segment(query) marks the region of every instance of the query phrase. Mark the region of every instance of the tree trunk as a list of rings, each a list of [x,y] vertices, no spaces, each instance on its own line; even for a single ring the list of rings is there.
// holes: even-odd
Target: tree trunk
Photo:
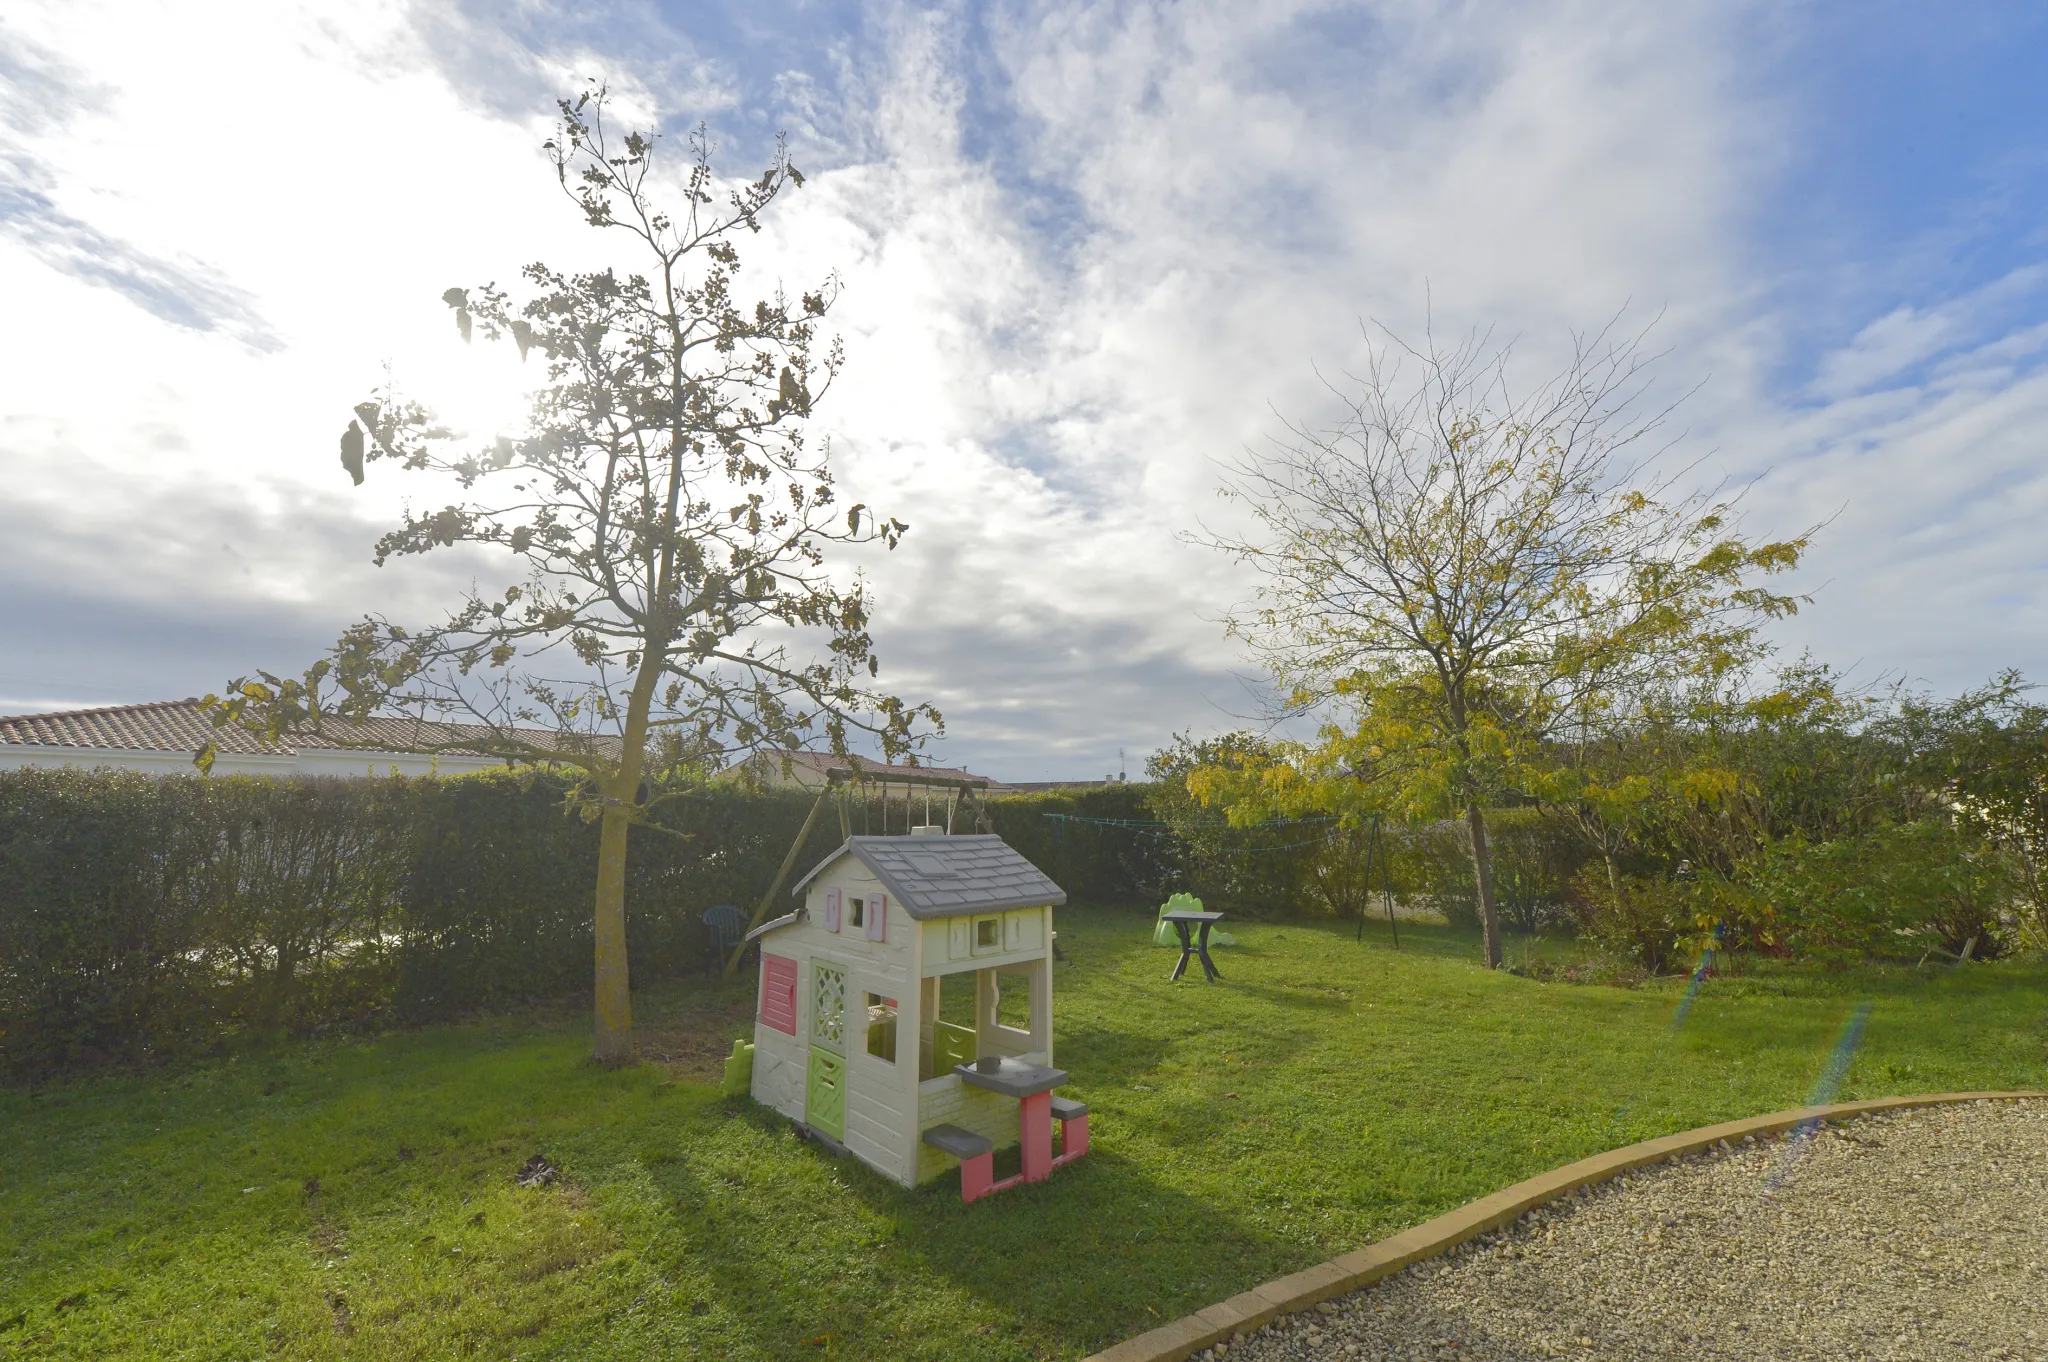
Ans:
[[[1484,818],[1477,799],[1468,801],[1466,816],[1475,875],[1475,886],[1482,926],[1485,957],[1489,969],[1497,969],[1503,964],[1504,955],[1493,887],[1491,858]]]
[[[634,1056],[625,915],[626,860],[630,817],[628,810],[609,800],[602,814],[595,905],[595,1030],[593,1056],[598,1063],[610,1065],[630,1062]]]
[[[626,1064],[634,1059],[625,906],[628,838],[640,785],[654,686],[659,674],[650,652],[644,656],[628,701],[619,766],[612,779],[599,781],[605,801],[601,819],[595,910],[595,1028],[593,1058],[602,1065]]]

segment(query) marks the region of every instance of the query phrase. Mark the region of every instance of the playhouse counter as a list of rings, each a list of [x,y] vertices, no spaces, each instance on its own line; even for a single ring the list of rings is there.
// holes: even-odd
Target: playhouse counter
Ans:
[[[1021,1099],[1047,1092],[1067,1082],[1070,1076],[1067,1071],[1028,1062],[1009,1056],[991,1056],[954,1066],[953,1071],[966,1084],[1017,1099]]]

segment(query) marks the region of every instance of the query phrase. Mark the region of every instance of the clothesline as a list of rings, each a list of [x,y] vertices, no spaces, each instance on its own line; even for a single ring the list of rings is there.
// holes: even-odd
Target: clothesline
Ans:
[[[1042,815],[1052,820],[1055,844],[1062,839],[1065,824],[1071,823],[1120,829],[1141,836],[1173,838],[1189,832],[1243,831],[1323,825],[1325,830],[1310,839],[1279,844],[1212,848],[1211,854],[1246,856],[1280,853],[1328,844],[1339,829],[1330,826],[1341,821],[1334,817],[1281,818],[1250,825],[1212,824],[1175,824],[1162,820],[1110,819],[1048,812]]]
[[[1069,822],[1137,829],[1152,828],[1177,829],[1190,826],[1206,830],[1252,830],[1269,827],[1335,823],[1340,820],[1332,816],[1316,816],[1300,818],[1278,818],[1255,824],[1231,824],[1226,822],[1210,824],[1178,824],[1162,820],[1114,819],[1089,817],[1055,812],[1046,812],[1041,815],[1057,822]]]

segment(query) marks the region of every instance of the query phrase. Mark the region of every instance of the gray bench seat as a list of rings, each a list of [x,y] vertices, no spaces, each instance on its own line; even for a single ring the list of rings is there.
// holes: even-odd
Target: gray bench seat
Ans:
[[[1053,1117],[1063,1122],[1087,1116],[1088,1111],[1086,1104],[1075,1100],[1054,1095],[1051,1102],[1051,1113]]]
[[[988,1138],[952,1124],[943,1124],[922,1132],[922,1141],[963,1161],[993,1152],[993,1142]]]

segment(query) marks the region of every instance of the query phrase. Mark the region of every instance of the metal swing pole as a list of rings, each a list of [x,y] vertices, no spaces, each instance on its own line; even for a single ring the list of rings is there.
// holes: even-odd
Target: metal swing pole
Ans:
[[[1365,855],[1365,864],[1363,876],[1364,892],[1361,899],[1360,916],[1355,939],[1357,943],[1362,943],[1364,926],[1369,913],[1369,905],[1371,890],[1371,873],[1373,868],[1376,843],[1369,827]]]
[[[1394,948],[1399,950],[1398,927],[1395,915],[1390,859],[1385,846],[1382,830],[1383,816],[1375,814],[1373,818],[1372,838],[1379,849],[1379,856],[1382,872],[1383,890]]]

